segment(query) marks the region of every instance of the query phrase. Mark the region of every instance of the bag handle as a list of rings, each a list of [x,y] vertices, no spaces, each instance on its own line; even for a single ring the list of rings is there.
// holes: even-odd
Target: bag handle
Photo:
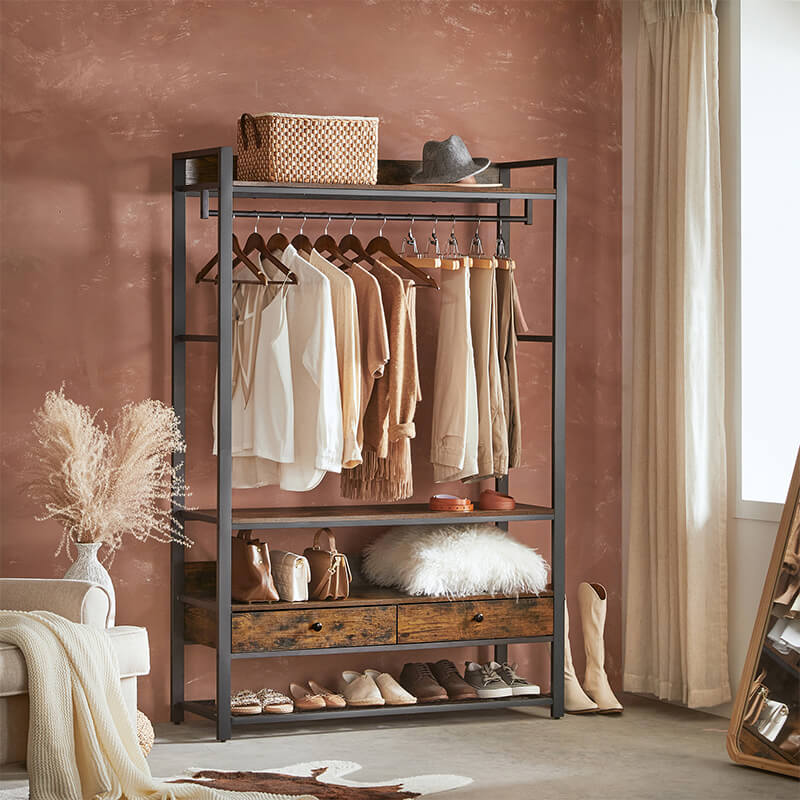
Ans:
[[[328,549],[332,554],[336,554],[337,552],[335,539],[331,530],[332,529],[326,527],[318,530],[315,534],[313,544],[313,550],[321,550],[319,541],[320,537],[324,532],[327,535],[328,543]]]
[[[252,114],[247,113],[243,113],[240,118],[239,122],[243,144],[243,148],[247,150],[249,145],[248,140],[246,127],[248,120],[252,125],[256,147],[259,150],[262,146],[261,134],[258,129],[255,119]]]

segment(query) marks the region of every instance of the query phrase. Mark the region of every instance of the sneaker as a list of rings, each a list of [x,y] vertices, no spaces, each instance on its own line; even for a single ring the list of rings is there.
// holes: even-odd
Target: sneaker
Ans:
[[[504,682],[489,664],[484,665],[474,662],[465,662],[465,669],[464,680],[476,690],[479,698],[498,698],[512,695],[512,688]]]
[[[490,662],[488,666],[495,671],[504,683],[510,687],[514,696],[523,695],[539,695],[541,691],[538,685],[530,683],[516,673],[517,664],[509,665],[507,662],[501,665],[496,662]]]

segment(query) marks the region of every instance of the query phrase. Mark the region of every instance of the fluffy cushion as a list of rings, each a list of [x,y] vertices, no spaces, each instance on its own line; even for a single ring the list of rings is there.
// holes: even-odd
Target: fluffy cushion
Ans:
[[[408,594],[455,597],[484,594],[510,595],[541,592],[546,587],[548,566],[544,559],[533,549],[520,544],[494,525],[484,524],[440,525],[391,528],[365,548],[362,570],[369,581],[380,586],[395,587]]]

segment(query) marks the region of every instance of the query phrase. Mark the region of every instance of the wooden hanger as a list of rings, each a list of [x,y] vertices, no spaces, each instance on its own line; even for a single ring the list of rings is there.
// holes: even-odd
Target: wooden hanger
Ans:
[[[281,231],[281,227],[284,218],[281,216],[276,232],[270,237],[266,244],[267,249],[271,254],[277,251],[282,252],[289,248],[290,243],[285,235]]]
[[[266,282],[266,278],[261,270],[244,253],[239,243],[237,236],[233,233],[232,238],[232,252],[237,256],[233,264],[244,263],[255,276],[258,280],[258,282],[263,284]],[[219,263],[219,252],[217,252],[213,258],[198,272],[195,279],[197,283],[202,282],[207,274]]]
[[[284,283],[297,284],[296,276],[288,268],[285,264],[271,252],[262,235],[257,231],[259,218],[257,215],[254,230],[247,239],[242,257],[237,257],[233,263],[234,267],[251,253],[257,251],[287,277],[286,281],[272,280],[266,280],[266,275],[261,271],[264,282],[269,285],[281,285]]]
[[[403,267],[417,278],[418,283],[414,285],[420,288],[433,288],[438,290],[439,286],[433,278],[411,263],[395,251],[388,239],[382,235],[383,226],[382,224],[378,236],[373,238],[368,244],[366,250],[368,254],[381,253],[387,256],[395,263]]]
[[[497,269],[508,270],[513,271],[515,268],[515,260],[508,255],[504,239],[501,232],[498,232],[495,257],[497,262]]]
[[[461,253],[457,238],[455,232],[455,218],[453,218],[451,230],[447,245],[445,251],[445,258],[456,259],[461,267],[467,268],[472,266],[472,258],[468,255]]]
[[[460,269],[462,265],[461,261],[456,258],[449,258],[440,252],[439,241],[436,232],[436,228],[439,220],[435,218],[428,245],[425,255],[420,255],[415,263],[419,264],[420,267],[437,268],[454,271]]]
[[[328,228],[332,219],[329,217],[323,234],[318,237],[314,244],[314,249],[321,254],[327,254],[333,259],[341,262],[341,268],[346,269],[355,266],[354,262],[342,253],[334,238],[328,234]]]
[[[340,252],[345,253],[353,252],[358,256],[357,260],[363,261],[373,267],[377,263],[365,249],[359,238],[353,234],[353,228],[356,220],[355,216],[351,223],[349,233],[342,238],[339,243],[339,248]]]
[[[298,234],[292,239],[291,244],[299,253],[303,254],[307,257],[310,256],[311,252],[314,247],[309,238],[304,233],[304,226],[308,218],[304,217]]]
[[[482,243],[479,234],[480,221],[478,221],[476,227],[474,235],[469,248],[469,255],[471,259],[471,267],[477,269],[493,269],[497,267],[497,262],[496,258],[484,254]]]

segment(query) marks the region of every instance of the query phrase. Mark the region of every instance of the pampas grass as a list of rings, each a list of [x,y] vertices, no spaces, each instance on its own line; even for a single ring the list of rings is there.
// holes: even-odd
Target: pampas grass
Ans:
[[[55,519],[64,530],[55,556],[66,550],[71,557],[71,543],[100,542],[105,545],[104,561],[110,565],[126,533],[141,541],[152,539],[163,542],[175,541],[187,546],[192,544],[171,512],[172,507],[184,507],[176,498],[188,494],[182,475],[171,464],[171,454],[185,451],[185,446],[174,410],[158,401],[150,399],[124,406],[112,431],[96,422],[97,414],[67,398],[62,389],[48,392],[42,407],[35,412],[32,428],[36,441],[32,450],[30,472],[26,484],[29,495],[43,507],[44,513],[37,520]]]

